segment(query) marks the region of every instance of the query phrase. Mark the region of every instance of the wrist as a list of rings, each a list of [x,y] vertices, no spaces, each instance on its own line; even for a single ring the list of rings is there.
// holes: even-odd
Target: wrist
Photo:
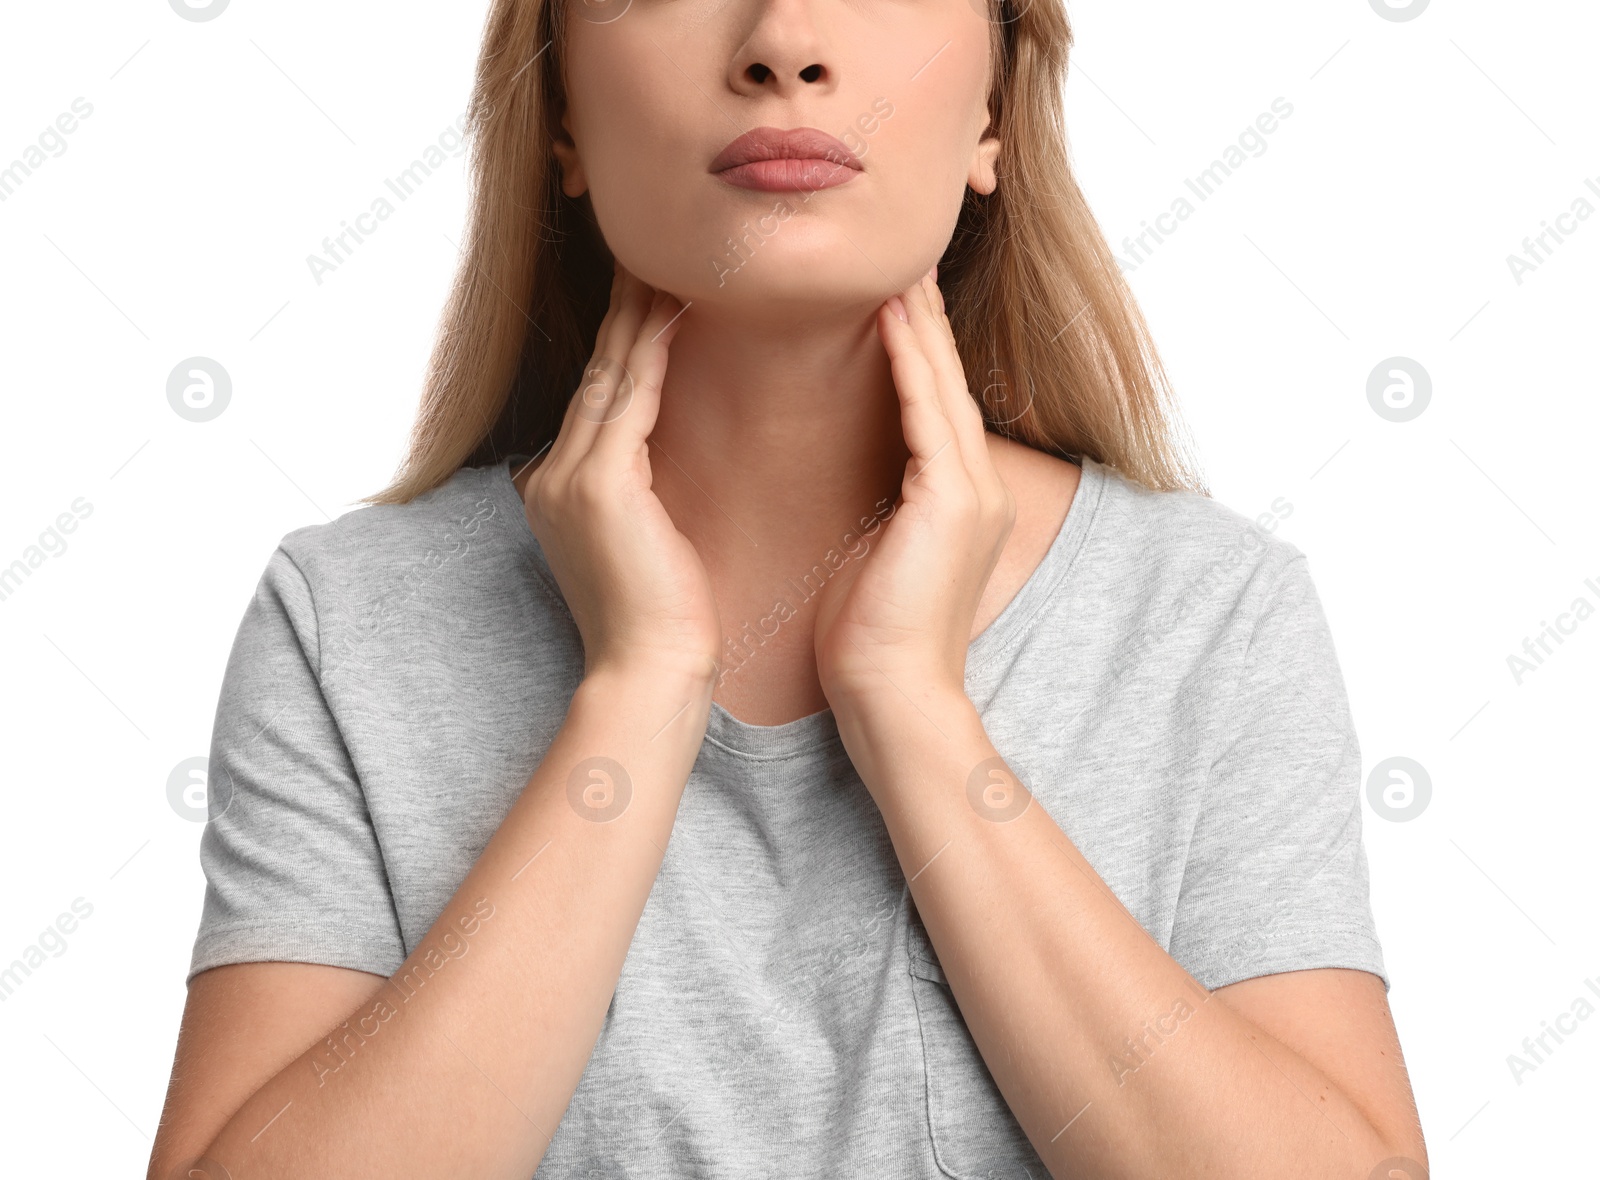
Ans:
[[[633,730],[648,741],[669,728],[682,734],[697,748],[704,735],[715,678],[714,669],[685,661],[657,659],[635,659],[625,663],[598,663],[587,669],[574,695],[575,711],[634,719]]]
[[[950,758],[971,761],[993,751],[976,707],[963,691],[907,686],[904,692],[892,685],[883,685],[873,692],[829,697],[842,741],[869,791],[876,797],[918,777],[918,770]]]
[[[546,800],[562,797],[580,819],[605,825],[619,819],[618,831],[644,822],[660,844],[666,839],[659,823],[669,824],[703,743],[709,712],[709,695],[696,688],[699,677],[661,665],[602,665],[591,669],[576,686],[564,721],[533,778],[542,784],[529,797]]]
[[[908,727],[915,731],[920,721],[921,736],[937,735],[935,731],[946,727],[946,720],[976,712],[962,685],[948,683],[930,674],[874,671],[865,683],[834,680],[822,685],[830,706],[839,721],[888,735]]]
[[[709,657],[647,650],[637,650],[623,655],[599,657],[586,662],[583,681],[612,688],[626,686],[646,686],[657,692],[677,693],[695,699],[702,695],[709,697],[716,683],[719,672],[716,662]]]

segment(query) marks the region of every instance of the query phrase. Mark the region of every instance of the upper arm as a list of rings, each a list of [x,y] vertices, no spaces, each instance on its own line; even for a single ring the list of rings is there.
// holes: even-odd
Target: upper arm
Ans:
[[[1217,989],[1213,994],[1232,1010],[1320,1071],[1363,1115],[1396,1154],[1427,1166],[1427,1155],[1415,1103],[1382,979],[1366,971],[1329,968],[1282,972],[1244,980]]]
[[[322,683],[322,644],[309,583],[281,546],[271,556],[238,628],[220,691],[207,770],[207,822],[199,844],[206,889],[188,974],[188,990],[163,1119],[151,1160],[150,1176],[166,1180],[201,1154],[231,1117],[259,1088],[375,995],[406,957],[405,945],[366,798]]]
[[[1214,990],[1239,981],[1317,969],[1356,969],[1388,981],[1370,902],[1367,860],[1362,842],[1361,752],[1330,630],[1303,554],[1278,564],[1237,659],[1218,668],[1217,714],[1208,736],[1215,749],[1188,844],[1168,945],[1169,953],[1205,987]]]
[[[1209,772],[1208,795],[1191,839],[1172,940],[1172,955],[1231,1010],[1267,1035],[1258,1043],[1270,1057],[1274,1041],[1313,1067],[1363,1115],[1394,1156],[1426,1165],[1425,1147],[1386,992],[1387,977],[1370,906],[1367,865],[1361,841],[1361,752],[1329,626],[1303,554],[1281,566],[1242,656],[1231,700],[1230,732]]]
[[[167,1180],[202,1154],[227,1122],[257,1090],[384,986],[385,977],[358,970],[307,963],[255,962],[221,966],[199,972],[189,985],[164,1111],[150,1160],[149,1180]]]
[[[326,653],[309,582],[281,546],[272,555],[240,623],[219,690],[206,774],[208,815],[198,849],[207,884],[188,974],[191,979],[209,968],[245,962],[282,961],[323,964],[387,976],[399,968],[407,953],[382,847],[368,807],[367,791],[345,742],[337,694],[327,692],[323,667],[340,659],[338,642]]]

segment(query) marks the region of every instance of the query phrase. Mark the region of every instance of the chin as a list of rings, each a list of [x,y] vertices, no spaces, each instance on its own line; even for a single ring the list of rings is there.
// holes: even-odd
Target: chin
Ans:
[[[865,257],[849,238],[872,240],[870,233],[828,234],[824,226],[786,227],[763,239],[752,234],[730,246],[724,233],[721,250],[715,247],[700,254],[681,257],[661,269],[655,283],[644,270],[636,271],[644,280],[673,293],[678,299],[737,315],[839,311],[854,307],[869,314],[895,290],[891,279],[902,272],[915,273],[914,269],[893,258]]]
[[[891,292],[878,272],[869,269],[867,273],[821,272],[815,267],[769,262],[764,267],[753,263],[736,273],[724,275],[720,288],[713,277],[696,303],[730,318],[773,319],[804,319],[831,315],[870,316]]]

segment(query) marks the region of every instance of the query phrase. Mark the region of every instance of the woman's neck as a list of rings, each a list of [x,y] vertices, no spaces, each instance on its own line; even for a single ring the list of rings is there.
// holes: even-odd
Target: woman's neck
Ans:
[[[673,340],[658,419],[649,444],[654,489],[681,532],[696,546],[710,574],[725,638],[723,676],[714,697],[740,718],[770,725],[826,707],[811,651],[818,591],[848,562],[866,556],[897,501],[907,459],[898,398],[870,306],[827,322],[730,322],[707,313],[682,326]]]
[[[683,324],[674,339],[650,450],[655,489],[676,524],[704,555],[716,581],[758,593],[787,575],[798,576],[840,543],[840,537],[898,495],[907,455],[893,378],[869,310],[830,322],[753,325],[720,321],[708,315]]]

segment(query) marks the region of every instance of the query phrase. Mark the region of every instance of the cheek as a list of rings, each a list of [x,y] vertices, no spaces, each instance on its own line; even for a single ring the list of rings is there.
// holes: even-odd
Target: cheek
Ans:
[[[897,97],[889,97],[893,112],[870,134],[860,133],[868,149],[864,160],[873,173],[874,192],[880,199],[871,210],[877,235],[904,243],[910,237],[920,242],[923,251],[940,249],[955,225],[963,202],[976,145],[987,118],[981,107],[986,62],[976,47],[952,45],[914,82],[903,84]],[[903,245],[896,261],[903,259],[916,252]]]
[[[711,239],[703,188],[706,159],[701,160],[709,115],[725,127],[727,123],[651,40],[648,32],[671,49],[670,37],[644,27],[623,31],[624,19],[614,31],[605,26],[579,31],[569,55],[571,124],[583,160],[588,196],[605,243],[628,268],[653,285],[676,289],[672,276],[683,269],[681,255],[687,239]]]
[[[683,115],[674,112],[675,89],[657,76],[660,54],[646,42],[641,44],[610,32],[585,35],[569,63],[571,124],[597,214],[602,206],[647,196],[639,189],[671,159]]]
[[[895,107],[895,113],[872,138],[880,184],[891,186],[896,199],[912,207],[959,207],[971,164],[977,132],[971,125],[970,111],[941,95]]]

